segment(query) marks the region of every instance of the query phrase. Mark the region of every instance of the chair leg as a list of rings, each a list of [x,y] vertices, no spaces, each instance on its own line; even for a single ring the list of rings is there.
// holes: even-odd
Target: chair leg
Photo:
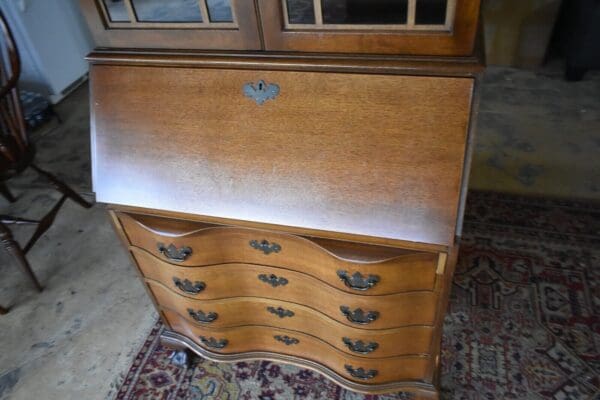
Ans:
[[[66,200],[67,196],[63,194],[61,198],[55,205],[41,220],[37,222],[37,228],[31,237],[28,242],[22,250],[23,254],[27,254],[28,252],[37,241],[52,225],[58,212]]]
[[[7,186],[4,182],[0,182],[0,194],[4,197],[10,202],[12,203],[16,202],[16,199],[9,190]]]
[[[61,181],[57,178],[51,174],[41,169],[34,164],[30,164],[30,167],[36,171],[39,174],[48,180],[55,189],[62,193],[70,199],[74,201],[81,206],[85,208],[91,208],[92,204],[83,199],[82,197]]]
[[[36,277],[22,251],[18,243],[14,239],[11,232],[4,224],[0,223],[0,244],[4,245],[4,246],[8,253],[12,255],[14,259],[22,270],[29,278],[32,282],[37,290],[40,291],[43,289]]]
[[[0,306],[0,315],[3,315],[8,313],[8,309],[4,308],[5,307]]]

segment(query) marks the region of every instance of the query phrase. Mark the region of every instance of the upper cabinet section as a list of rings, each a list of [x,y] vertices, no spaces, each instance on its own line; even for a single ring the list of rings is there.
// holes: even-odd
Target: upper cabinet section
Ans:
[[[98,47],[161,49],[199,49],[222,50],[261,50],[261,45],[255,3],[250,0],[79,0]]]
[[[479,8],[479,0],[259,0],[266,50],[341,53],[345,53],[450,56],[464,56],[472,54],[478,24]]]
[[[99,47],[162,49],[241,50],[260,50],[284,52],[297,52],[437,56],[466,56],[472,54],[478,24],[479,0],[80,0]]]

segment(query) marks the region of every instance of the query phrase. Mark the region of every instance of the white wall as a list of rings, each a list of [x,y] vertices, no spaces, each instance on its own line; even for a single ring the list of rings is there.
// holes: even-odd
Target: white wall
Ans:
[[[59,101],[64,90],[87,73],[88,65],[84,58],[93,48],[93,41],[83,19],[76,0],[0,0],[0,8],[7,19],[16,41],[21,57],[22,64],[21,87],[27,89],[33,89],[47,96],[54,102]]]

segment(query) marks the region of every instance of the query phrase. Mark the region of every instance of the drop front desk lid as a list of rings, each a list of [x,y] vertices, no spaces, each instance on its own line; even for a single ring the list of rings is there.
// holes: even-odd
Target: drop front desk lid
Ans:
[[[98,202],[260,223],[360,236],[440,245],[452,245],[455,233],[473,85],[471,78],[368,75],[333,73],[118,66],[98,64],[91,68],[93,181]],[[262,98],[249,92],[264,90]]]

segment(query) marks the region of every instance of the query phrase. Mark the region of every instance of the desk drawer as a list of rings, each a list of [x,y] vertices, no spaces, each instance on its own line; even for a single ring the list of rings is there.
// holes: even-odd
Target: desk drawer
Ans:
[[[435,307],[437,296],[427,293],[416,293],[397,298],[390,299],[386,302],[365,301],[359,298],[349,304],[326,303],[327,294],[317,294],[321,303],[314,308],[315,301],[310,299],[301,304],[282,300],[256,297],[239,297],[205,300],[195,300],[172,292],[163,285],[152,281],[146,281],[158,304],[177,311],[182,315],[190,315],[190,320],[218,327],[229,327],[252,324],[275,326],[295,324],[297,330],[308,329],[308,325],[316,317],[323,317],[332,322],[336,322],[344,326],[369,330],[389,329],[407,326],[433,326],[436,313]]]
[[[263,352],[296,356],[308,360],[314,361],[331,369],[350,380],[363,383],[385,383],[400,380],[420,380],[426,377],[428,367],[431,361],[430,356],[420,355],[414,355],[399,357],[390,357],[382,359],[372,359],[348,355],[312,336],[298,332],[293,332],[280,329],[261,326],[249,326],[226,329],[213,329],[191,325],[183,318],[174,312],[167,310],[163,312],[173,330],[190,338],[206,350],[222,354],[235,354],[251,352]],[[360,367],[364,371],[358,371]]]
[[[358,328],[348,327],[332,321],[322,315],[309,313],[304,309],[296,309],[295,318],[287,318],[280,321],[271,319],[267,325],[255,323],[241,326],[265,326],[280,329],[284,329],[290,332],[301,332],[317,338],[331,346],[350,355],[371,358],[381,358],[408,355],[421,355],[425,356],[430,354],[433,332],[433,328],[420,326],[371,331]],[[164,313],[168,312],[179,316],[188,326],[218,331],[228,331],[237,329],[239,326],[219,327],[213,324],[199,323],[191,319],[187,309],[172,303],[165,303],[160,306]]]
[[[174,274],[178,267],[194,267],[230,263],[256,264],[283,268],[309,275],[335,288],[352,294],[379,295],[420,290],[434,290],[437,276],[436,271],[439,255],[435,253],[414,252],[396,248],[355,244],[348,242],[310,240],[297,236],[257,230],[228,227],[218,227],[168,219],[119,213],[119,218],[136,253],[144,261],[143,268],[157,280],[170,284],[171,277],[159,278],[157,274]],[[179,268],[180,275],[188,277],[203,273],[189,268]],[[148,254],[175,266],[164,265],[160,267]]]

